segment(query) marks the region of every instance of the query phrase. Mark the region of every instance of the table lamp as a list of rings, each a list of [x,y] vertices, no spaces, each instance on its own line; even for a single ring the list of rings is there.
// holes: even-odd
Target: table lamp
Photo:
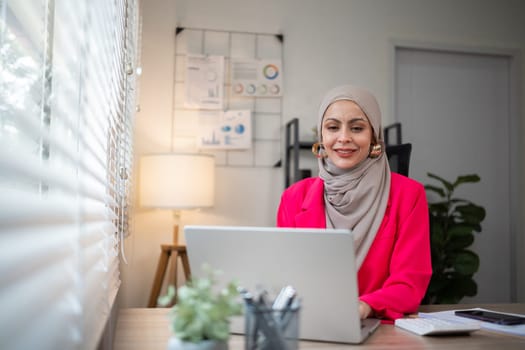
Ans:
[[[139,195],[141,207],[169,209],[174,210],[175,215],[180,214],[180,210],[212,207],[214,202],[214,181],[215,165],[213,156],[204,154],[180,153],[169,153],[165,154],[154,154],[142,156],[140,160],[139,178],[140,182]],[[177,230],[174,230],[174,243],[177,243]]]
[[[141,207],[167,209],[173,210],[176,216],[181,212],[179,210],[212,207],[214,202],[214,184],[215,164],[213,156],[204,154],[180,153],[169,153],[165,154],[154,154],[141,156],[139,170],[139,199]],[[178,243],[178,227],[176,223],[173,233],[173,244],[162,244],[160,257],[149,301],[148,308],[156,306],[170,257],[172,257],[173,282],[177,286],[177,257],[181,258],[186,279],[190,278],[190,269],[185,246]]]

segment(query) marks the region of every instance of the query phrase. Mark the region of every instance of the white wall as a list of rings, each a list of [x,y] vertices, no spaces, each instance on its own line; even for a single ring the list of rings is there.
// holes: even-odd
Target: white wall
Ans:
[[[506,0],[331,0],[220,0],[143,0],[142,68],[140,95],[141,111],[137,114],[135,138],[136,163],[143,153],[169,151],[170,145],[173,88],[174,28],[178,26],[235,31],[282,33],[284,37],[284,122],[296,116],[301,119],[301,133],[304,138],[311,138],[311,127],[316,124],[316,109],[321,96],[327,89],[342,83],[352,83],[367,87],[376,93],[383,111],[385,125],[393,121],[393,72],[392,41],[407,41],[449,46],[525,49],[525,2]],[[275,213],[283,186],[283,169],[262,169],[218,168],[216,205],[213,209],[182,213],[181,223],[253,225],[273,226]],[[170,212],[142,210],[137,203],[132,234],[125,243],[129,264],[122,267],[121,305],[125,307],[146,306],[161,244],[171,242],[172,225],[176,221]],[[525,89],[521,91],[520,108],[522,121],[524,116]],[[521,277],[519,288],[520,299],[525,301],[525,284]],[[521,257],[518,275],[525,276],[524,262]],[[522,229],[519,244],[525,248]],[[522,200],[519,212],[524,213]],[[522,175],[524,167],[522,160],[520,167]]]

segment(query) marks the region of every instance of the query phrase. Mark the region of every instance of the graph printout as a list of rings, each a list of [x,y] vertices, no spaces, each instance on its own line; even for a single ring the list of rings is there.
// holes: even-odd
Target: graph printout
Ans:
[[[224,105],[224,56],[187,55],[185,83],[186,91],[184,103],[184,108],[195,109],[205,109],[222,110]]]
[[[224,112],[215,112],[201,113],[199,120],[200,130],[201,130],[198,147],[202,149],[251,149],[252,143],[251,110],[229,110]]]
[[[233,96],[275,97],[281,97],[283,92],[282,83],[283,80],[282,65],[280,60],[265,60],[243,59],[232,59],[230,70],[230,74],[232,91]]]

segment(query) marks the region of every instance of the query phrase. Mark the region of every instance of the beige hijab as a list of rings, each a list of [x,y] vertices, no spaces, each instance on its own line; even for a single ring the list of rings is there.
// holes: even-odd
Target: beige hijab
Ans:
[[[320,106],[319,115],[318,134],[322,143],[322,123],[325,111],[334,102],[340,100],[349,100],[357,103],[364,112],[372,126],[376,138],[383,146],[383,151],[378,158],[367,158],[351,169],[341,169],[337,167],[327,158],[319,158],[319,175],[324,181],[324,195],[328,228],[350,228],[353,232],[354,237],[357,269],[359,268],[364,260],[373,241],[382,221],[386,210],[390,189],[390,169],[384,150],[383,135],[380,109],[376,99],[371,93],[364,89],[347,85],[332,89],[325,96]]]

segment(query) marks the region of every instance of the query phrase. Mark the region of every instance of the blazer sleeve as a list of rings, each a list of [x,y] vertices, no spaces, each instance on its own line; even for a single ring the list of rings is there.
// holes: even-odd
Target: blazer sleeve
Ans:
[[[294,219],[296,211],[295,206],[296,208],[297,199],[294,200],[293,193],[289,190],[285,190],[282,194],[280,203],[278,208],[277,217],[277,227],[295,227]]]
[[[432,273],[431,258],[428,208],[426,196],[423,186],[418,184],[415,197],[408,209],[401,210],[394,244],[389,265],[389,274],[382,287],[368,294],[361,295],[360,299],[369,304],[378,317],[394,320],[408,313],[416,312],[425,293]]]

